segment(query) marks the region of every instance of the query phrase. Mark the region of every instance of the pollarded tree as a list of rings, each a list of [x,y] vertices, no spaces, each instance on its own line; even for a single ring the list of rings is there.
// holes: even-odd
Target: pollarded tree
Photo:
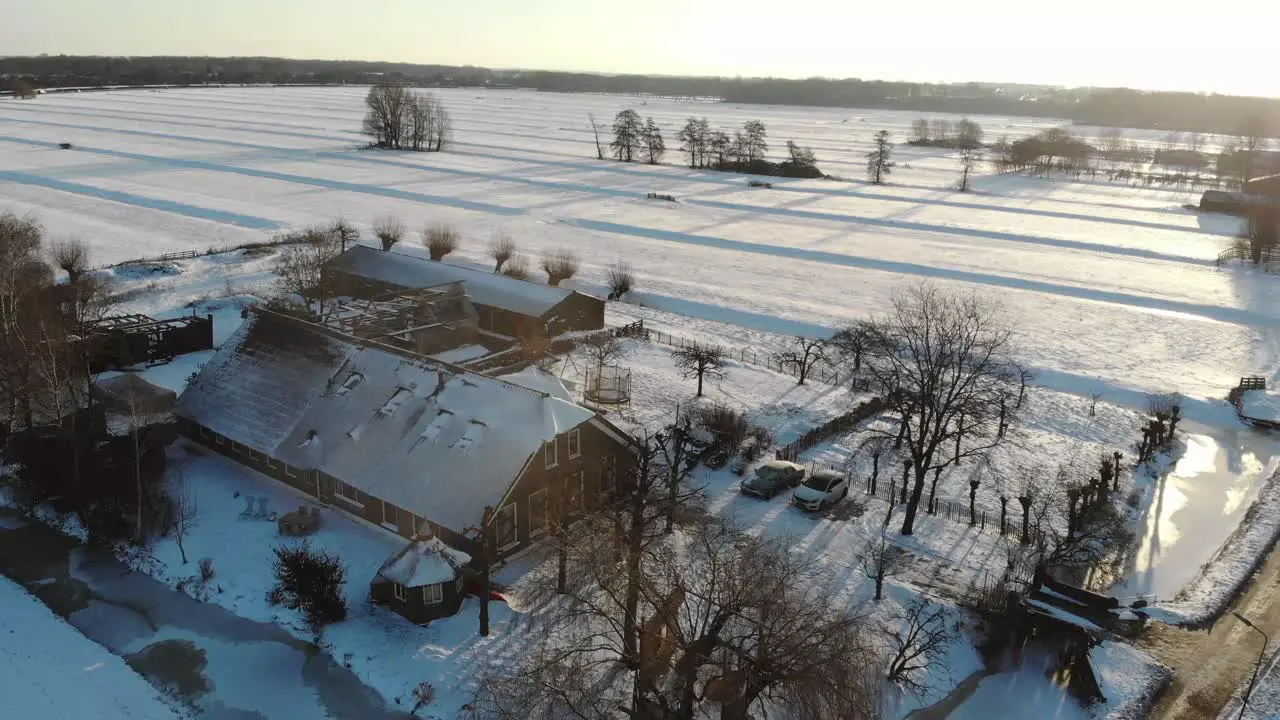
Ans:
[[[382,250],[388,251],[401,241],[406,231],[404,223],[394,216],[386,216],[376,222],[373,229],[375,236],[379,239]]]
[[[972,294],[949,294],[926,282],[909,287],[894,298],[888,314],[866,325],[866,355],[863,374],[898,420],[898,428],[872,430],[893,439],[912,477],[901,533],[911,535],[926,480],[931,473],[937,478],[944,469],[969,458],[981,457],[1004,440],[1005,430],[1017,409],[1022,369],[1008,357],[1011,332],[997,306]]]
[[[889,141],[889,132],[881,129],[875,136],[873,150],[866,154],[868,176],[874,184],[882,184],[885,177],[889,175],[895,164],[892,160],[892,146]]]
[[[516,248],[515,243],[511,236],[505,233],[501,233],[496,236],[489,249],[489,253],[495,262],[494,273],[502,273],[503,267],[516,253]]]
[[[557,288],[562,281],[573,277],[579,269],[580,263],[578,256],[568,249],[558,249],[551,254],[543,257],[541,263],[541,267],[547,275],[547,284]]]
[[[701,119],[690,117],[676,136],[682,152],[688,155],[690,168],[696,168],[705,167],[707,163],[708,143],[710,132],[708,121],[704,118]]]
[[[641,132],[641,151],[644,161],[649,164],[658,164],[665,153],[665,143],[660,129],[651,117],[646,120]]]
[[[74,283],[88,270],[89,256],[89,250],[87,244],[82,240],[72,237],[54,239],[50,249],[50,254],[55,266],[67,273],[69,282]]]
[[[442,261],[444,257],[456,250],[460,242],[460,235],[456,229],[446,224],[437,224],[426,227],[422,232],[422,241],[424,248],[428,250],[430,258],[435,261]]]
[[[681,370],[685,379],[697,377],[697,396],[703,396],[704,378],[723,379],[724,355],[723,350],[718,346],[694,342],[672,350],[671,355],[677,369]]]
[[[619,300],[634,288],[635,281],[633,272],[629,263],[621,260],[611,265],[606,275],[607,284],[610,289],[608,300]]]
[[[617,160],[625,162],[632,162],[641,145],[644,126],[639,116],[634,110],[626,109],[618,112],[613,126],[614,138],[610,146],[614,156]]]

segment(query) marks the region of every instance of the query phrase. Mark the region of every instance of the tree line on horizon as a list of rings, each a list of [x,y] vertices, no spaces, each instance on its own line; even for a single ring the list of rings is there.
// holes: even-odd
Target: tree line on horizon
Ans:
[[[139,57],[55,56],[0,58],[0,90],[15,90],[19,81],[41,88],[160,84],[195,85],[210,83],[370,84],[380,81],[431,87],[509,87],[561,92],[594,92],[722,99],[727,102],[906,110],[968,114],[995,114],[1066,119],[1083,124],[1230,134],[1250,118],[1260,118],[1269,136],[1280,133],[1280,99],[1118,88],[1051,88],[1018,85],[1027,92],[1008,92],[1008,86],[975,83],[941,84],[817,78],[806,79],[679,77],[516,70],[493,70],[488,68],[340,60],[300,60],[273,58]]]

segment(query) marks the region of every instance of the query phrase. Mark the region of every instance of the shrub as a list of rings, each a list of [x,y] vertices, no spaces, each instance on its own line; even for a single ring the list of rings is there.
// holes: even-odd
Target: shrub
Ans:
[[[201,559],[198,564],[201,580],[208,583],[215,575],[215,571],[212,559],[207,557]]]
[[[525,256],[514,254],[509,260],[502,271],[502,274],[512,278],[524,280],[528,279],[528,261]]]
[[[267,597],[271,601],[302,612],[312,630],[317,631],[325,625],[346,620],[347,610],[341,591],[345,578],[346,569],[339,558],[323,551],[313,550],[307,541],[295,546],[279,546],[275,549],[274,571],[277,583]]]
[[[722,468],[736,455],[751,431],[749,424],[742,413],[723,405],[699,406],[691,412],[693,424],[705,433],[709,441],[704,453],[703,462],[710,468]]]

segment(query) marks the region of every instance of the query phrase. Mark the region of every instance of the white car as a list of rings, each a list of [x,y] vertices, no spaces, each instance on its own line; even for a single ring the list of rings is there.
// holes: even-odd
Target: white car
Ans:
[[[818,470],[812,474],[799,486],[794,490],[792,503],[801,509],[820,511],[843,500],[847,496],[849,488],[849,480],[846,475],[834,470]]]

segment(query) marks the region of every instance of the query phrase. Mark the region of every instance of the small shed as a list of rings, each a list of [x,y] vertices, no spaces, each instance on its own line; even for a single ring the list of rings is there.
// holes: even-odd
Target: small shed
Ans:
[[[470,555],[450,547],[437,537],[432,536],[413,540],[384,563],[371,583],[370,596],[373,602],[386,606],[415,623],[424,624],[436,619],[453,615],[460,609],[463,595],[463,568],[472,561]]]

